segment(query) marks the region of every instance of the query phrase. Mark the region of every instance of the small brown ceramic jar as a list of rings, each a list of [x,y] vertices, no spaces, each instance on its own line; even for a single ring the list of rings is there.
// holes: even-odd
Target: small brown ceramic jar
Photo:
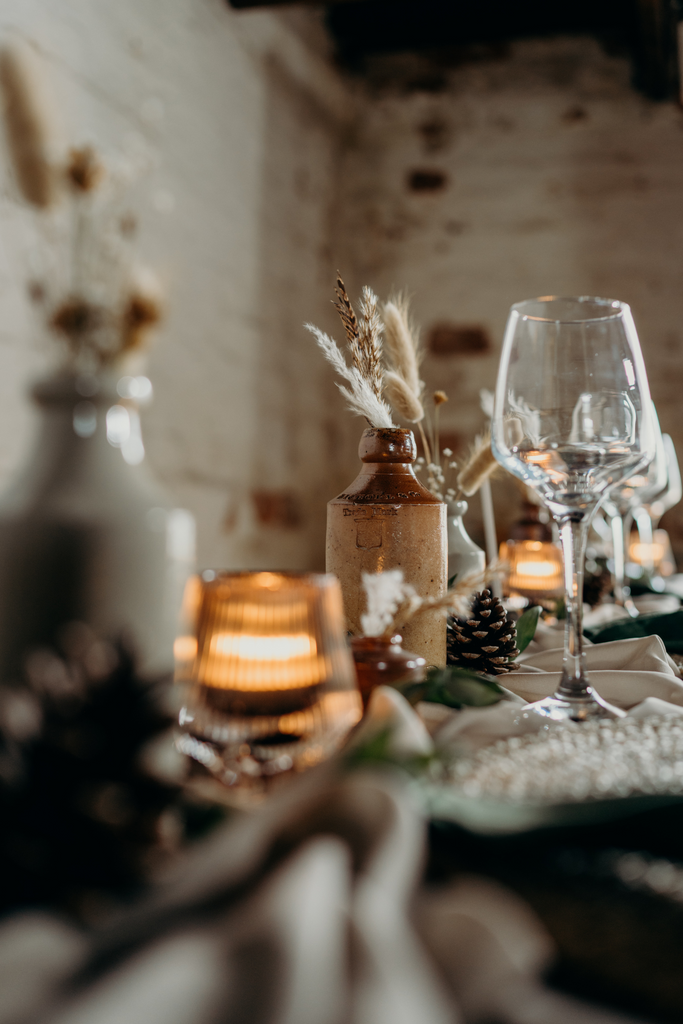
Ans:
[[[377,685],[387,685],[394,686],[405,683],[421,682],[424,678],[427,665],[424,657],[402,650],[402,636],[395,634],[390,640],[374,637],[360,637],[351,639],[351,647],[356,669],[357,676],[364,707],[366,707],[372,691]]]

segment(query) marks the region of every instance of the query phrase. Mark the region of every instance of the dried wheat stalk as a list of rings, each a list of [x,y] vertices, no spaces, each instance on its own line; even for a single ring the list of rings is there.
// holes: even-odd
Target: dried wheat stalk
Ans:
[[[382,324],[378,311],[378,298],[367,286],[363,290],[358,319],[345,289],[343,280],[338,275],[336,291],[338,301],[334,303],[342,321],[353,364],[349,367],[343,354],[336,342],[327,334],[311,324],[304,325],[313,335],[326,358],[350,387],[337,383],[351,411],[366,418],[372,427],[393,428],[391,410],[383,398],[382,351]]]
[[[382,348],[382,339],[383,325],[378,311],[379,301],[376,295],[368,286],[363,286],[360,304],[359,333],[358,342],[363,364],[364,375],[378,398],[381,399],[383,390]]]
[[[4,45],[0,51],[0,86],[8,147],[18,185],[25,199],[39,208],[48,208],[58,196],[59,176],[53,162],[57,145],[56,119],[36,56],[26,44],[14,42]]]

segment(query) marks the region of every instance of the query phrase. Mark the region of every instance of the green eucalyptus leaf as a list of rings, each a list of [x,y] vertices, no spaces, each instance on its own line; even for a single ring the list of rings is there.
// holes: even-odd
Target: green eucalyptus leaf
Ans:
[[[429,668],[424,682],[407,684],[398,687],[401,692],[412,705],[420,701],[443,704],[456,709],[465,706],[483,707],[500,702],[504,692],[494,677],[481,674],[462,668],[452,666],[444,668]]]
[[[516,640],[516,645],[520,653],[524,651],[534,637],[539,619],[541,610],[541,606],[535,606],[526,610],[520,617],[516,624],[517,635]]]
[[[456,573],[448,579],[447,585],[447,589],[450,589],[454,584],[458,574]]]

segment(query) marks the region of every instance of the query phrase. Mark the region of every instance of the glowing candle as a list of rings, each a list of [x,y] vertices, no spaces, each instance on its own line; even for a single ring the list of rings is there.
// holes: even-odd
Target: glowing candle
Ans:
[[[506,592],[533,598],[560,596],[563,588],[563,566],[561,550],[552,541],[510,540],[500,546],[500,557],[509,564],[509,573],[506,583]]]
[[[178,745],[229,785],[243,784],[246,777],[252,787],[255,779],[312,766],[335,749],[362,714],[352,658],[344,637],[341,594],[338,580],[330,575],[257,572],[205,574],[187,600],[187,617],[194,617],[194,627],[176,639],[177,679],[189,684],[188,696],[179,721],[186,733]]]

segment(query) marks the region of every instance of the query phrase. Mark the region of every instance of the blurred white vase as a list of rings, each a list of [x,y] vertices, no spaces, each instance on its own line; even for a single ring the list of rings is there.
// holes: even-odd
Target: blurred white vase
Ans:
[[[0,681],[17,677],[27,652],[58,641],[63,628],[70,622],[85,622],[101,637],[125,642],[135,657],[139,673],[150,676],[173,670],[173,644],[184,585],[194,565],[195,527],[191,513],[175,507],[146,471],[136,400],[152,395],[147,378],[78,376],[62,373],[38,383],[32,393],[42,419],[31,458],[0,502]]]
[[[483,572],[486,565],[486,557],[484,551],[476,545],[468,535],[463,522],[463,516],[468,512],[468,503],[464,501],[447,502],[448,580],[456,576],[461,580],[464,576],[477,572]]]

